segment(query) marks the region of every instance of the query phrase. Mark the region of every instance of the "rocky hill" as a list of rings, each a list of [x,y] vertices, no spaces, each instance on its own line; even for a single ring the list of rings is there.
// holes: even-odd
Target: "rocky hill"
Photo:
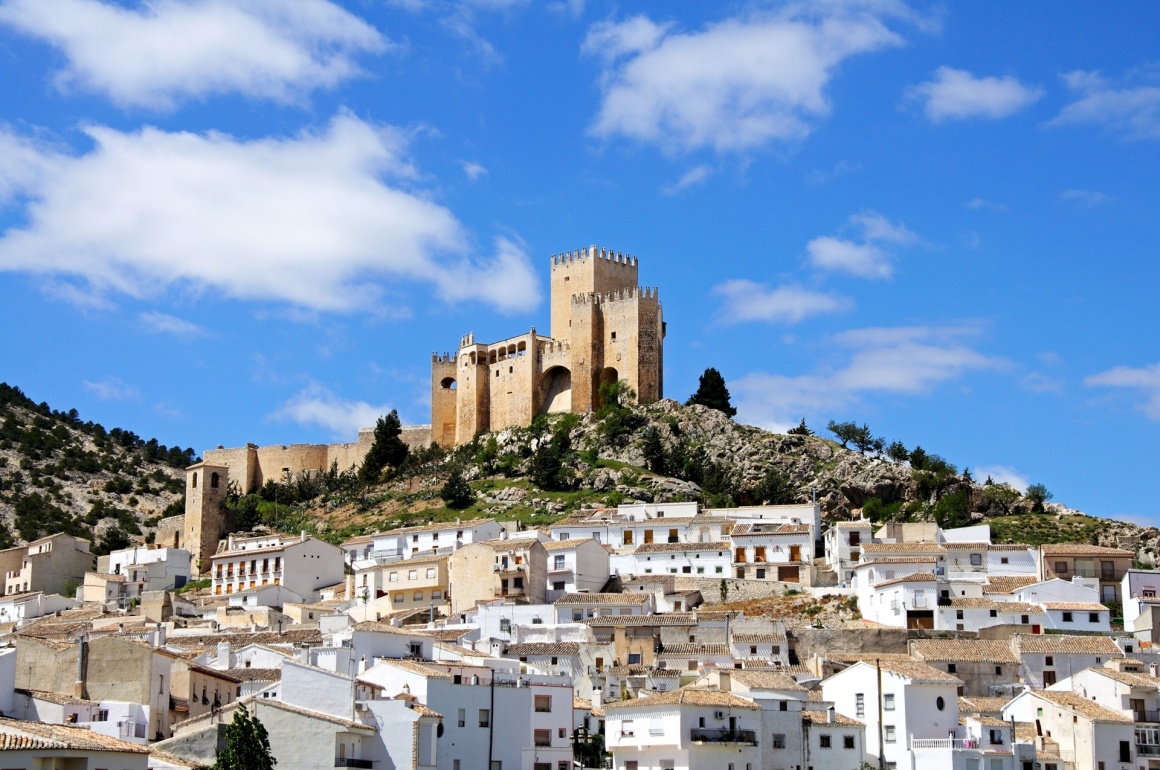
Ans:
[[[0,547],[29,542],[50,533],[65,532],[90,539],[97,553],[147,540],[157,519],[184,512],[184,468],[196,459],[193,450],[164,446],[155,439],[145,440],[130,431],[82,421],[75,409],[68,412],[55,411],[44,403],[37,404],[15,387],[0,382]]]

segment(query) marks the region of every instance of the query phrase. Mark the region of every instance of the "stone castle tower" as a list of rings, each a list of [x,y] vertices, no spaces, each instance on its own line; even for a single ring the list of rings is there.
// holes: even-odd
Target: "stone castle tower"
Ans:
[[[211,558],[216,553],[220,538],[226,530],[226,511],[225,507],[229,477],[226,466],[205,462],[201,462],[186,468],[186,503],[182,546],[192,554],[191,571],[196,575],[208,574]]]
[[[536,330],[490,344],[476,343],[473,333],[462,337],[457,354],[432,355],[431,440],[446,447],[471,441],[477,434],[517,426],[528,426],[537,414],[566,412],[583,413],[600,408],[598,390],[603,383],[623,381],[636,392],[639,403],[649,403],[663,397],[663,341],[665,330],[657,289],[639,287],[637,258],[594,246],[551,257],[551,336],[538,335]]]

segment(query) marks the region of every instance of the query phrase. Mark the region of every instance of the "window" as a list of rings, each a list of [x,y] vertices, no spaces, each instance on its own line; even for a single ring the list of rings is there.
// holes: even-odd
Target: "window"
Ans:
[[[884,703],[883,708],[887,711],[891,711],[895,710],[895,698],[894,694],[884,694]]]
[[[819,736],[819,747],[825,749],[831,748],[831,736],[824,734]]]
[[[1029,615],[1023,614],[1021,617],[1020,622],[1025,625],[1029,624]]]
[[[565,581],[553,581],[552,588],[556,591],[565,591]]]
[[[773,748],[778,749],[782,749],[786,748],[786,738],[785,734],[774,733],[772,737]]]
[[[641,653],[631,653],[631,651],[628,655],[628,665],[641,665]]]
[[[417,579],[417,570],[413,569],[408,571],[408,579],[409,581]]]
[[[558,728],[558,737],[564,740],[567,736],[567,732],[566,728],[560,727],[562,728]]]
[[[989,612],[989,616],[993,618],[997,617],[998,613],[997,609],[991,609]]]
[[[631,737],[635,736],[635,729],[634,720],[623,720],[621,723],[621,735],[625,737]]]
[[[1062,612],[1062,618],[1063,622],[1073,622],[1073,612]]]
[[[962,610],[956,610],[956,619],[959,620],[963,620],[964,618],[964,611]]]
[[[436,571],[434,567],[426,569],[426,577],[429,579],[433,579],[436,575]]]
[[[1099,623],[1099,616],[1097,612],[1090,612],[1089,615],[1089,622],[1094,623]]]
[[[970,556],[970,564],[973,566],[980,566],[982,563],[982,558],[981,554],[976,553],[972,553]]]
[[[479,726],[482,728],[486,728],[490,726],[490,709],[479,709]]]
[[[1131,752],[1131,745],[1129,741],[1119,741],[1119,761],[1122,763],[1129,763],[1132,761]]]
[[[422,601],[424,597],[424,593],[421,591],[415,591],[413,594],[413,601]]]
[[[856,717],[859,718],[865,718],[865,699],[863,693],[855,693]]]
[[[534,745],[538,747],[551,747],[551,731],[548,729],[534,729]]]
[[[465,727],[466,717],[466,709],[460,708],[458,711],[458,716],[457,723],[458,727]]]
[[[855,749],[855,736],[851,735],[843,735],[843,748],[849,750]]]
[[[638,770],[639,765],[637,760],[626,760],[624,767],[625,770]]]
[[[943,696],[937,696],[935,703],[937,710],[942,711],[945,707],[945,702]]]
[[[996,729],[989,729],[989,740],[991,745],[1003,745],[1003,731]]]
[[[1055,561],[1054,571],[1058,574],[1064,574],[1068,573],[1068,563],[1065,561]]]
[[[551,695],[534,695],[534,709],[536,712],[547,713],[551,712]]]
[[[396,593],[394,596],[394,602],[405,602],[405,594],[401,593]]]
[[[952,674],[957,672],[957,664],[949,663],[947,666],[947,671]]]
[[[995,669],[995,675],[1002,675],[1002,666],[996,664]]]
[[[1053,666],[1054,664],[1053,656],[1049,655],[1045,657],[1045,665],[1049,666]]]
[[[398,582],[399,574],[397,571],[389,572],[389,582]]]
[[[896,743],[896,733],[895,726],[891,725],[886,725],[884,728],[884,741],[887,743]]]
[[[441,600],[441,591],[437,590],[431,591],[431,600]]]
[[[554,569],[561,570],[565,568],[565,555],[554,555]]]

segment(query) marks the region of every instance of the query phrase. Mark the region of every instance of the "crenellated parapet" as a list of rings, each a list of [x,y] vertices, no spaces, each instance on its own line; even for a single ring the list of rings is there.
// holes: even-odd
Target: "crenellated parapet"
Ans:
[[[456,355],[449,352],[445,352],[441,354],[437,353],[432,353],[432,364],[454,364]]]
[[[659,300],[659,290],[655,287],[638,287],[630,287],[602,293],[591,292],[572,295],[570,300],[573,305],[599,305],[622,301],[641,299],[655,301]]]
[[[550,258],[552,267],[558,267],[589,259],[598,259],[635,268],[637,267],[637,257],[603,247],[592,246],[555,255]]]

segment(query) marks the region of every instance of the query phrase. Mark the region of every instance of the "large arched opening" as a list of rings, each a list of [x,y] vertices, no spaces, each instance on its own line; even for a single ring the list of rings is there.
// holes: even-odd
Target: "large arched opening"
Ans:
[[[542,413],[566,413],[571,411],[571,371],[565,367],[557,366],[551,368],[543,374],[541,379]]]
[[[446,377],[440,382],[441,389],[446,390],[457,390],[457,383],[455,379],[451,377]]]

